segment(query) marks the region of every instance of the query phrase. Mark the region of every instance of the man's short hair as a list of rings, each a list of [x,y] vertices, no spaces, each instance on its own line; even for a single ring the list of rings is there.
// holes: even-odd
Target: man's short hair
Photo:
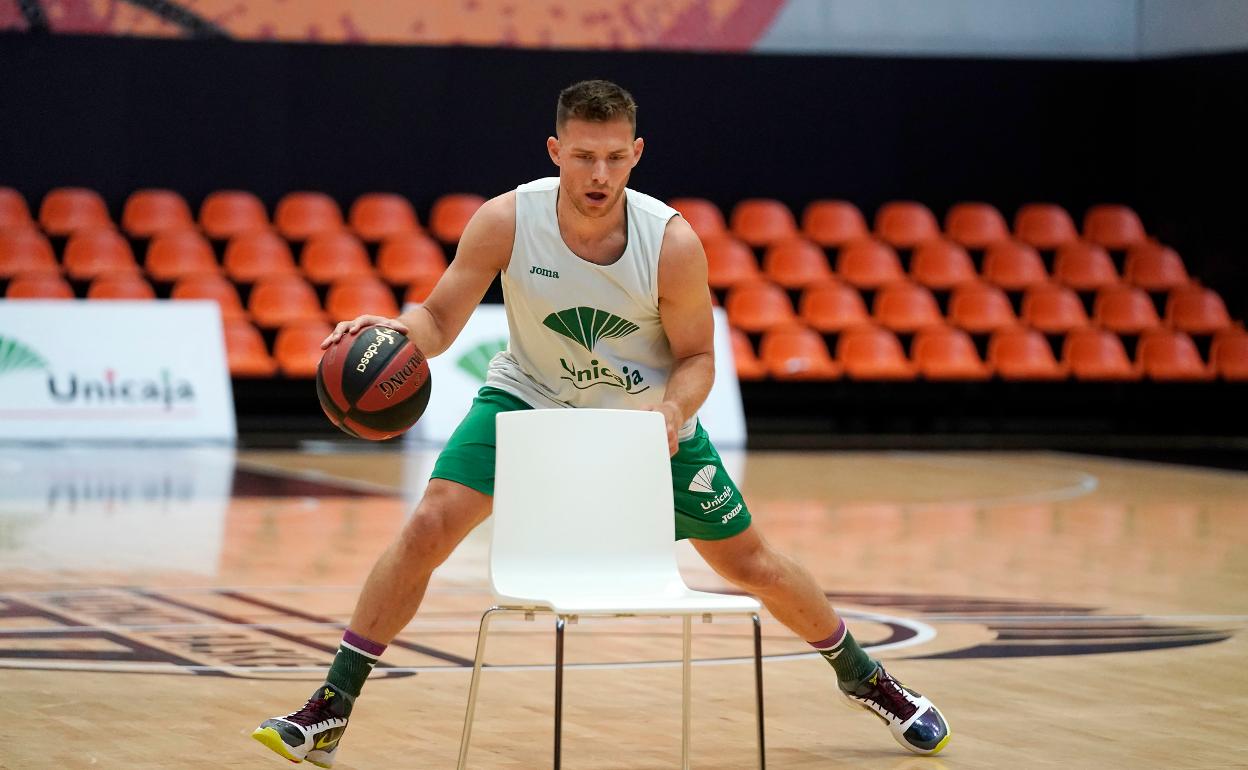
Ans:
[[[622,118],[627,119],[635,135],[637,105],[631,94],[617,84],[603,80],[586,80],[569,85],[560,93],[557,106],[556,125],[557,132],[565,126],[568,120],[573,118],[593,122],[606,122]]]

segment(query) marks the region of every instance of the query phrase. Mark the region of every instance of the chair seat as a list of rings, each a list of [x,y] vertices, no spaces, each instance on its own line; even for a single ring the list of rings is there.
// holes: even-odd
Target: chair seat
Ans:
[[[678,587],[671,587],[663,593],[629,593],[609,594],[596,587],[592,589],[582,589],[578,587],[561,591],[548,591],[542,599],[495,595],[495,602],[504,608],[547,609],[559,615],[653,615],[724,612],[757,612],[760,608],[759,602],[750,596],[711,593]]]

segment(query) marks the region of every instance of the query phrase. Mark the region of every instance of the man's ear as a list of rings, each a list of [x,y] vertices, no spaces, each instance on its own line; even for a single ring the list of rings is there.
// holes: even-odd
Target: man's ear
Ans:
[[[550,136],[547,140],[547,147],[548,153],[553,163],[557,166],[559,166],[560,143],[558,138],[554,136]]]
[[[634,141],[634,153],[632,166],[635,167],[639,161],[644,151],[644,139],[638,136]]]

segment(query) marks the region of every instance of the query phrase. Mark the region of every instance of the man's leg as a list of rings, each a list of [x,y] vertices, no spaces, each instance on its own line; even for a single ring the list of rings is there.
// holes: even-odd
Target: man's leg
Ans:
[[[950,735],[946,721],[929,699],[899,683],[863,651],[846,628],[809,572],[787,556],[774,549],[751,527],[722,540],[689,539],[696,550],[720,576],[757,597],[778,620],[821,652],[836,671],[840,688],[847,698],[878,716],[888,725],[893,736],[903,747],[920,754],[935,754],[945,747]]]
[[[253,737],[289,761],[307,761],[322,767],[331,767],[354,701],[382,651],[410,621],[420,605],[433,570],[443,562],[466,535],[490,514],[492,497],[456,482],[432,478],[420,503],[397,537],[377,560],[363,588],[342,643],[328,673],[326,681],[298,712],[266,720],[253,733]]]

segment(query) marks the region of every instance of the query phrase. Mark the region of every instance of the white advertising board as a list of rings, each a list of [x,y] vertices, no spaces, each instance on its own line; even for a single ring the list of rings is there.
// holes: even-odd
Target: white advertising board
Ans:
[[[503,305],[486,304],[477,308],[451,347],[445,352],[429,361],[432,381],[432,392],[429,404],[422,418],[406,436],[433,445],[441,445],[447,441],[466,413],[477,391],[483,386],[489,360],[507,344],[509,330]],[[699,412],[700,420],[717,447],[743,447],[746,439],[745,422],[738,380],[736,376],[726,315],[721,308],[715,308],[715,351],[717,376],[709,396]]]
[[[218,305],[210,301],[63,301],[0,301],[0,441],[124,440],[161,442],[202,440],[235,441],[237,430]]]

